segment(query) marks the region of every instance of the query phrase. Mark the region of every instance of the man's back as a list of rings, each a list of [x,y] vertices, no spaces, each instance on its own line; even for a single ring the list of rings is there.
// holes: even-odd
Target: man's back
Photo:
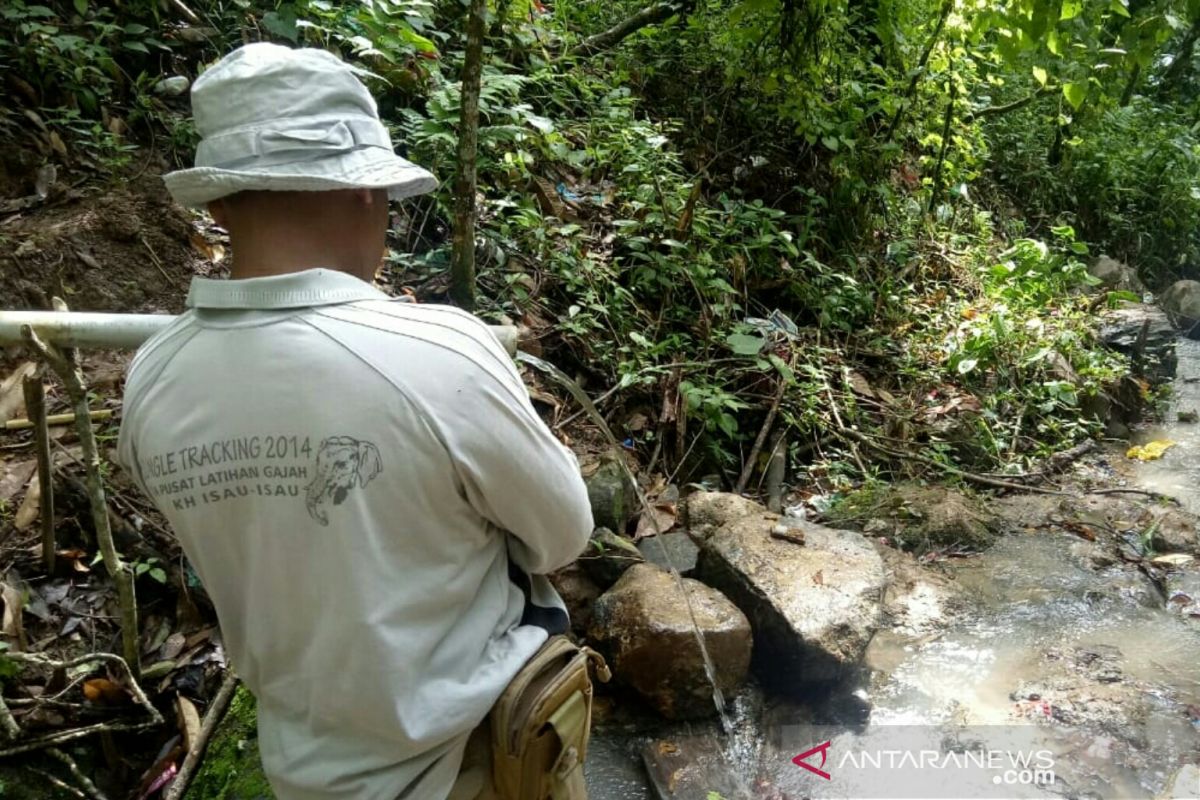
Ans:
[[[511,362],[479,321],[455,309],[392,302],[367,284],[338,272],[312,270],[285,276],[228,282],[198,281],[189,302],[196,309],[140,350],[129,375],[120,457],[167,516],[214,602],[234,667],[260,700],[260,748],[275,790],[284,798],[442,797],[453,781],[466,734],[481,720],[510,679],[553,629],[565,628],[565,614],[552,592],[530,600],[531,578],[569,562],[583,547],[592,522],[574,460],[537,418]]]

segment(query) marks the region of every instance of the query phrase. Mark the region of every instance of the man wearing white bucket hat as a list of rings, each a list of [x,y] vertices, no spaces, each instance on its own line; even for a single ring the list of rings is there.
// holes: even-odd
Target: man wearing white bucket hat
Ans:
[[[431,191],[437,183],[428,171],[396,155],[370,94],[346,64],[323,51],[253,43],[226,56],[196,81],[191,94],[200,143],[194,168],[165,175],[167,187],[180,204],[207,206],[232,237],[232,280],[194,280],[186,314],[139,349],[128,374],[118,457],[169,520],[215,605],[232,665],[258,699],[260,749],[265,770],[280,800],[354,799],[579,798],[591,700],[584,653],[565,643],[566,610],[542,576],[576,558],[593,528],[589,504],[574,458],[538,419],[514,365],[481,321],[454,308],[395,302],[370,284],[384,248],[388,201]]]

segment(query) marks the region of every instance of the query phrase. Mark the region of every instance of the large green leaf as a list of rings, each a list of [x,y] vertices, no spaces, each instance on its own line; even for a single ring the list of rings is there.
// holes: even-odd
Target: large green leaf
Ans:
[[[1086,98],[1088,86],[1086,82],[1070,82],[1063,85],[1063,94],[1065,98],[1074,110],[1078,111],[1083,104]]]

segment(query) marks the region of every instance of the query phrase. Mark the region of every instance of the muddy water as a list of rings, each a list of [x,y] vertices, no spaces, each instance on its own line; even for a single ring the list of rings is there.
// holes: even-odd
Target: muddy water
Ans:
[[[856,784],[849,774],[830,782],[816,781],[789,761],[821,736],[831,736],[835,749],[862,746],[890,730],[907,730],[908,743],[925,735],[936,746],[949,731],[970,731],[1003,747],[1003,734],[1019,725],[1054,755],[1054,784],[1012,787],[1011,797],[1153,798],[1181,765],[1200,761],[1200,623],[1167,612],[1160,588],[1134,565],[1119,561],[1097,568],[1097,546],[1064,532],[1012,530],[982,556],[940,564],[963,590],[956,613],[924,634],[883,632],[872,642],[865,679],[822,702],[794,705],[764,699],[752,688],[732,701],[738,737],[732,742],[714,725],[667,726],[646,720],[599,727],[589,766],[589,785],[593,799],[673,797],[703,800],[710,789],[726,797],[894,797]],[[1178,443],[1162,460],[1135,466],[1130,484],[1177,497],[1187,510],[1200,514],[1200,425],[1177,422],[1176,411],[1200,410],[1200,345],[1183,341],[1179,347],[1179,374],[1168,422],[1138,432],[1139,441],[1166,438]],[[653,791],[641,768],[638,755],[666,740],[697,751],[676,795]],[[927,797],[997,797],[964,782]],[[713,746],[726,754],[722,759],[704,756]],[[730,763],[740,775],[731,787]],[[937,617],[937,602],[930,602],[931,617]]]

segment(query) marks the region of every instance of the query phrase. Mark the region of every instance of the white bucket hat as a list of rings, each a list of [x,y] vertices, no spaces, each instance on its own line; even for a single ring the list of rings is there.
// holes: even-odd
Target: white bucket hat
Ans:
[[[191,91],[194,120],[202,139],[196,150],[195,167],[162,176],[171,195],[181,204],[196,207],[243,190],[320,191],[352,188],[387,188],[393,200],[433,191],[438,182],[430,172],[394,154],[388,130],[380,121],[375,101],[349,65],[322,49],[294,49],[267,43],[254,43],[230,53],[197,79]]]

